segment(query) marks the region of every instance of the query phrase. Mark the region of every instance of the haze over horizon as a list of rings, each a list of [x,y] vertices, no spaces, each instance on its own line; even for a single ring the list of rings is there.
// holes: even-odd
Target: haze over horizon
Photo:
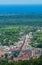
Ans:
[[[42,0],[0,0],[0,5],[11,4],[42,4]]]

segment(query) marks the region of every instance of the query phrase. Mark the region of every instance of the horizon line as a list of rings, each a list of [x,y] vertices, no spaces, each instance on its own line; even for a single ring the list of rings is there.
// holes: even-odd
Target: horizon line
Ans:
[[[0,4],[1,5],[42,5],[42,4]]]

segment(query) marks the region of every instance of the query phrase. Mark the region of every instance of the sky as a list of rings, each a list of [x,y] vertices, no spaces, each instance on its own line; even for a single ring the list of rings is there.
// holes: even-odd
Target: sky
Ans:
[[[0,0],[0,4],[42,4],[42,0]]]

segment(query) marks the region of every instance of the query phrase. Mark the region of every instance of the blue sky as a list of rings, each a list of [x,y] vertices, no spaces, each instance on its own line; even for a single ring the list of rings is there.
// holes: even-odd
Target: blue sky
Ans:
[[[42,4],[42,0],[0,0],[0,4]]]

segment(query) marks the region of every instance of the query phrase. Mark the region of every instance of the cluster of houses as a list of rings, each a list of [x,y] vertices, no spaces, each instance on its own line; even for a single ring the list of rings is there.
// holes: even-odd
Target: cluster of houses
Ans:
[[[0,60],[12,60],[16,61],[23,60],[30,60],[28,59],[33,58],[34,59],[39,57],[42,53],[42,48],[29,48],[25,50],[22,49],[20,53],[19,54],[19,49],[17,50],[12,47],[2,46],[0,46]]]
[[[0,49],[0,60],[11,60],[15,61],[24,60],[30,60],[28,59],[33,58],[34,59],[39,57],[42,53],[42,48],[34,48],[29,45],[30,41],[30,38],[34,37],[32,36],[32,32],[28,33],[30,34],[25,35],[20,38],[19,38],[18,42],[15,42],[14,45],[6,46],[2,46],[1,44]]]

